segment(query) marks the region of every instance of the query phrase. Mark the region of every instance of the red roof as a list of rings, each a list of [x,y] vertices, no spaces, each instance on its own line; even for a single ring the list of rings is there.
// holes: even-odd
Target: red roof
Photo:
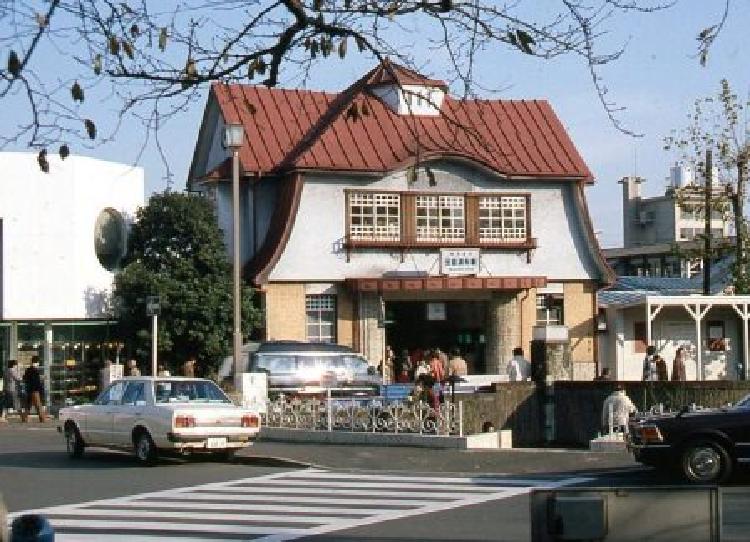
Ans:
[[[424,78],[415,72],[390,63],[380,65],[343,92],[339,94],[305,90],[270,89],[263,86],[215,84],[211,87],[226,122],[243,124],[246,131],[245,145],[239,151],[245,173],[280,173],[298,170],[330,170],[383,173],[405,167],[416,161],[447,156],[472,160],[506,177],[538,177],[592,180],[591,174],[550,105],[543,100],[459,100],[446,95],[439,116],[398,115],[367,89],[390,82],[389,77],[395,78],[398,84],[421,84],[436,86],[445,83]],[[350,114],[354,102],[359,115]]]

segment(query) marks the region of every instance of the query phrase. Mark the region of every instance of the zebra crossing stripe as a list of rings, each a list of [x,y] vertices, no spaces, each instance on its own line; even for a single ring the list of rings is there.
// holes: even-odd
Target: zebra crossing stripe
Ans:
[[[225,482],[220,482],[47,508],[33,511],[47,516],[56,530],[56,540],[63,542],[106,542],[143,541],[206,542],[249,539],[265,542],[283,542],[371,524],[522,495],[537,487],[551,488],[587,481],[581,477],[554,481],[535,479],[510,479],[497,476],[450,477],[357,473],[308,469]]]

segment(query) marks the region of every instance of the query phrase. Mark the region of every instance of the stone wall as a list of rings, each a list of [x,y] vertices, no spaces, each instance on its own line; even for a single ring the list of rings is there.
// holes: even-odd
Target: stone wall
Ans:
[[[483,423],[488,420],[498,429],[512,429],[514,446],[531,446],[544,444],[544,390],[531,383],[501,383],[496,385],[494,392],[456,397],[463,402],[465,435],[481,431]],[[601,429],[601,414],[604,400],[615,388],[616,382],[570,382],[555,382],[553,389],[555,438],[554,443],[558,445],[587,447],[589,442]],[[692,403],[706,407],[717,407],[736,401],[750,392],[750,381],[710,381],[706,382],[661,382],[655,383],[633,382],[622,382],[629,396],[641,412],[658,403],[664,404],[665,408],[675,410]]]
[[[525,446],[539,444],[543,439],[542,429],[543,423],[540,398],[535,384],[518,382],[498,385],[495,392],[476,394],[468,396],[457,396],[456,400],[463,400],[464,434],[472,434],[481,432],[484,422],[491,422],[496,429],[512,429],[514,446]]]
[[[512,350],[520,344],[521,336],[519,322],[520,310],[517,293],[495,293],[487,304],[487,336],[486,365],[488,374],[505,374],[507,365],[512,356]]]
[[[577,365],[588,363],[593,366],[595,361],[595,295],[596,291],[594,282],[566,282],[564,286],[564,323],[569,330],[571,360]]]

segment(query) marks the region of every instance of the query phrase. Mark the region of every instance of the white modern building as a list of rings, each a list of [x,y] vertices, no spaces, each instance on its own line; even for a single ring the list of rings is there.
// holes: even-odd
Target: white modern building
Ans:
[[[4,369],[8,359],[17,359],[22,369],[30,363],[33,356],[38,356],[44,368],[49,398],[53,405],[93,392],[99,370],[105,359],[115,359],[120,345],[112,335],[107,300],[114,276],[125,253],[128,227],[138,208],[144,204],[144,172],[141,168],[72,155],[65,159],[49,155],[49,173],[41,172],[36,153],[0,153],[0,186],[0,360]]]

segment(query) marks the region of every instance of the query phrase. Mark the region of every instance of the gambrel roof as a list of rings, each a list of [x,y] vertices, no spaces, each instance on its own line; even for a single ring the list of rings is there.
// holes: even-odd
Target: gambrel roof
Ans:
[[[416,72],[389,62],[383,62],[344,91],[337,93],[236,84],[213,84],[211,90],[225,123],[243,123],[246,133],[245,145],[239,150],[242,167],[246,174],[280,174],[296,171],[333,171],[371,173],[384,173],[434,158],[445,157],[474,162],[506,178],[522,178],[593,181],[592,175],[548,102],[541,100],[462,100],[445,95],[439,115],[397,114],[372,91],[377,87],[412,85],[445,89],[445,82],[426,78]],[[227,178],[215,170],[208,177]]]

